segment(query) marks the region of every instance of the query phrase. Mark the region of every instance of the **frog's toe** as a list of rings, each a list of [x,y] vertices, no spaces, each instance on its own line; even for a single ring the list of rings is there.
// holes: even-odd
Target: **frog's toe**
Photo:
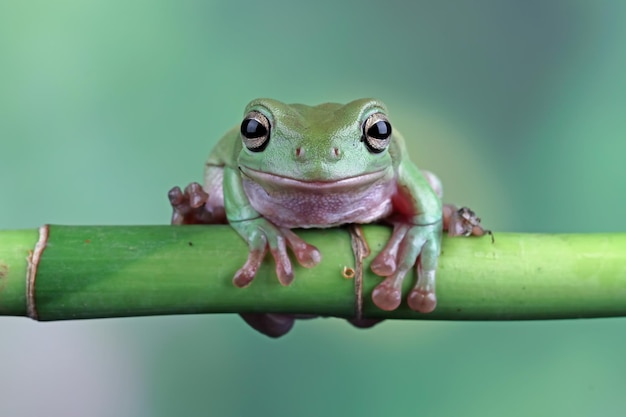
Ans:
[[[255,260],[251,262],[250,257],[247,263],[241,268],[237,271],[233,278],[233,283],[236,287],[243,288],[247,287],[253,280],[260,264],[259,261],[257,265]]]
[[[285,241],[282,237],[278,236],[274,243],[270,243],[270,250],[276,264],[276,272],[279,282],[284,286],[290,285],[294,279],[294,274],[292,265],[286,250]],[[273,242],[271,238],[269,242]]]
[[[293,281],[295,276],[293,270],[291,263],[287,261],[286,263],[280,262],[277,261],[276,266],[276,273],[279,281],[281,285],[285,286],[289,286]]]
[[[371,263],[370,267],[375,274],[381,276],[385,277],[393,275],[396,271],[398,266],[398,251],[410,227],[408,224],[399,222],[394,223],[394,227],[392,235],[385,247],[375,258]]]
[[[183,202],[183,194],[180,188],[181,187],[175,186],[168,191],[168,198],[172,207],[175,207],[179,205]]]
[[[208,194],[205,192],[200,184],[196,182],[192,182],[185,189],[185,194],[188,198],[189,204],[190,207],[195,209],[200,207],[205,204],[208,198]]]
[[[437,301],[435,293],[435,279],[437,258],[433,256],[433,252],[439,250],[433,245],[426,244],[425,247],[426,251],[421,255],[418,265],[418,280],[408,297],[407,301],[410,308],[415,311],[422,313],[431,313],[436,307]]]
[[[168,198],[171,206],[173,210],[171,220],[171,224],[176,225],[184,224],[185,216],[189,211],[189,207],[185,204],[185,198],[182,191],[181,191],[180,187],[176,186],[169,190],[168,194]]]
[[[381,309],[387,311],[392,311],[398,308],[401,302],[401,282],[392,277],[388,277],[375,288],[372,293],[372,299],[375,305]]]
[[[299,264],[307,268],[311,268],[317,265],[321,260],[321,254],[316,247],[307,243],[296,235],[296,234],[289,229],[285,228],[280,228],[281,232],[287,241],[287,244],[293,252]]]
[[[431,291],[420,288],[416,288],[411,291],[408,297],[407,301],[410,308],[415,311],[422,313],[429,313],[435,310],[437,302],[435,292]]]
[[[243,288],[247,287],[251,283],[254,278],[255,274],[253,272],[252,275],[249,271],[245,270],[242,270],[245,268],[242,268],[236,273],[233,279],[233,283],[236,287]]]
[[[266,249],[251,249],[248,255],[248,258],[245,264],[236,273],[233,279],[233,284],[238,287],[241,288],[247,287],[251,283],[255,276],[257,271],[261,264],[266,253]]]
[[[299,251],[294,249],[294,253],[300,265],[306,268],[312,268],[316,266],[321,260],[321,254],[317,248],[311,245],[307,244],[307,248]]]
[[[396,271],[397,267],[396,260],[396,256],[387,252],[382,252],[371,262],[371,269],[376,275],[385,277],[392,275]]]

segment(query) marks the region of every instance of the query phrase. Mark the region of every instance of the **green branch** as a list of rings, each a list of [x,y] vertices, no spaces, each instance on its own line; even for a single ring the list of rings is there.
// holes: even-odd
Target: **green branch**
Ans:
[[[234,272],[246,261],[247,247],[229,226],[134,226],[130,227],[50,226],[48,238],[39,263],[31,262],[31,272],[28,280],[29,260],[40,237],[36,230],[0,231],[0,315],[30,316],[39,320],[50,320],[168,314],[264,312],[299,313],[352,317],[355,313],[354,279],[344,279],[344,267],[356,268],[348,229],[309,230],[297,233],[320,250],[324,259],[317,267],[310,269],[296,267],[296,280],[288,287],[282,287],[276,279],[271,258],[266,260],[252,284],[246,289],[235,288],[231,282]],[[366,225],[363,229],[373,254],[365,261],[363,281],[363,317],[415,319],[476,320],[537,319],[626,316],[626,234],[546,235],[497,233],[495,244],[488,238],[444,238],[437,281],[438,307],[434,313],[422,315],[409,310],[405,303],[395,312],[383,312],[373,305],[369,294],[382,279],[369,271],[369,263],[391,234],[388,227]],[[412,283],[407,280],[404,295]]]

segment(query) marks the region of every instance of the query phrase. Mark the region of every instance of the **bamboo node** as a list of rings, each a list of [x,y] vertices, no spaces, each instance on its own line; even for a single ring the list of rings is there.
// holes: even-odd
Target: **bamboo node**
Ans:
[[[49,225],[45,225],[39,228],[39,238],[35,246],[34,250],[30,251],[27,259],[28,263],[26,281],[26,286],[27,316],[35,320],[38,320],[38,316],[35,297],[35,285],[38,266],[43,252],[46,247],[49,235]]]

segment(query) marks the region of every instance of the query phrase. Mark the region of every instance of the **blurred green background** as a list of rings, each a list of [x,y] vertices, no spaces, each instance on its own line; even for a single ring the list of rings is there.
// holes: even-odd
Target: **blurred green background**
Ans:
[[[374,96],[387,102],[394,125],[405,134],[417,165],[438,172],[445,183],[446,201],[467,205],[478,211],[487,226],[497,231],[544,232],[625,232],[626,122],[626,1],[359,1],[276,2],[117,0],[0,0],[0,229],[33,228],[44,223],[77,224],[166,224],[170,215],[166,195],[168,188],[201,179],[203,161],[220,134],[239,122],[245,104],[257,95],[310,104]],[[276,342],[249,330],[238,317],[209,315],[98,320],[39,324],[22,318],[1,318],[0,416],[133,416],[209,415],[214,416],[424,415],[429,416],[619,416],[626,410],[626,319],[502,323],[388,322],[368,331],[356,330],[336,318],[299,322],[292,333]]]

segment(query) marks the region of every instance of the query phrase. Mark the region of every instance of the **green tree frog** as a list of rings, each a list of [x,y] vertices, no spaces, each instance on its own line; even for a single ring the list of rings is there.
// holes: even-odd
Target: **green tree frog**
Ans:
[[[359,99],[346,104],[327,103],[315,106],[287,104],[271,99],[255,99],[246,106],[241,124],[227,132],[210,154],[205,167],[204,187],[192,182],[183,192],[176,186],[168,194],[174,210],[172,224],[229,223],[246,242],[249,248],[248,261],[235,273],[233,281],[237,287],[246,287],[251,283],[266,254],[270,252],[275,262],[277,277],[281,284],[289,285],[295,277],[287,249],[291,250],[300,264],[306,268],[314,267],[323,255],[313,246],[300,239],[291,228],[327,228],[347,224],[360,224],[383,221],[393,226],[392,238],[370,264],[373,272],[385,279],[372,292],[373,303],[383,310],[395,310],[401,303],[401,285],[411,270],[417,269],[417,280],[407,299],[410,309],[427,314],[436,308],[435,278],[443,228],[453,235],[481,234],[485,233],[473,213],[457,211],[453,206],[442,206],[442,186],[437,177],[428,171],[421,171],[410,161],[403,138],[390,123],[385,105],[376,99]],[[282,324],[290,328],[293,320],[285,319]]]

